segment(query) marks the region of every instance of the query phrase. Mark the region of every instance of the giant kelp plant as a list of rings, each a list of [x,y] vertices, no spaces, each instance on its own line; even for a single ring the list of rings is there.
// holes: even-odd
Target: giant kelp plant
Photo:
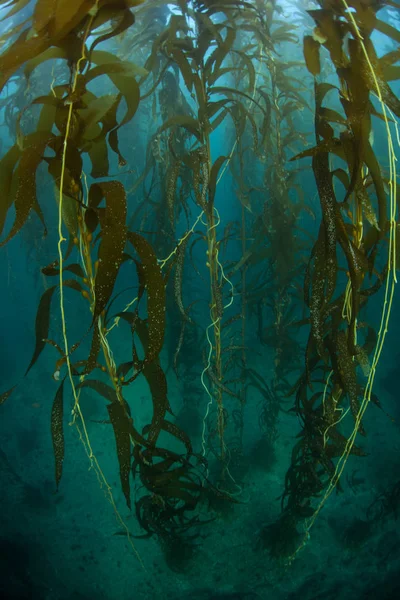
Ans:
[[[400,4],[389,0],[321,0],[310,10],[307,34],[281,19],[279,3],[271,0],[223,0],[158,2],[127,0],[37,0],[33,2],[1,1],[8,30],[1,35],[0,84],[4,97],[11,87],[14,104],[1,100],[3,118],[13,140],[0,159],[0,228],[3,247],[19,234],[36,212],[37,236],[58,234],[53,256],[41,269],[45,282],[36,317],[34,351],[25,376],[48,345],[57,356],[52,376],[59,384],[50,414],[57,487],[61,480],[64,457],[64,401],[72,397],[71,419],[132,547],[132,538],[93,450],[81,405],[89,388],[103,398],[114,435],[121,487],[130,510],[132,478],[142,486],[135,496],[136,519],[147,536],[156,536],[167,553],[190,547],[194,532],[225,504],[240,503],[245,486],[246,420],[251,408],[262,429],[254,453],[273,452],[279,432],[279,414],[295,411],[302,425],[284,482],[281,518],[264,529],[261,539],[277,555],[293,556],[306,539],[319,511],[339,482],[349,454],[365,455],[355,437],[366,434],[362,418],[370,401],[380,404],[372,389],[389,321],[396,279],[397,185],[393,134],[400,112],[400,102],[389,83],[399,78],[399,32],[376,15],[384,7],[400,10]],[[395,47],[379,58],[371,37],[378,30]],[[379,323],[369,323],[365,311],[376,295],[383,303]],[[143,379],[151,409],[145,414],[135,401],[135,388]],[[372,132],[387,140],[387,158],[382,160],[373,147]],[[179,382],[183,406],[179,413],[169,391],[170,381]],[[316,199],[306,195],[303,183],[316,182]],[[296,525],[306,517],[305,540],[299,538]],[[74,314],[86,325],[77,333]],[[10,402],[15,385],[0,397]],[[294,395],[295,405],[289,412],[288,399]],[[49,197],[50,180],[56,202]],[[141,152],[131,147],[133,137]]]

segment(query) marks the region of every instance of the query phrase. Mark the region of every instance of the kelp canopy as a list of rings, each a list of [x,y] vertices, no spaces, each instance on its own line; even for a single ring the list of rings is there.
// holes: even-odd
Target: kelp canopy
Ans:
[[[341,489],[341,476],[350,455],[365,456],[360,439],[367,434],[363,416],[370,402],[382,407],[373,390],[393,302],[398,252],[396,149],[398,142],[400,33],[379,15],[386,7],[399,19],[400,4],[393,0],[319,0],[298,18],[297,28],[285,19],[285,7],[272,0],[143,1],[125,0],[2,0],[0,69],[1,113],[6,130],[0,163],[0,245],[4,251],[29,227],[35,241],[50,240],[46,261],[34,266],[44,281],[36,315],[32,357],[20,379],[2,393],[0,404],[14,402],[14,387],[22,387],[43,352],[54,363],[49,373],[57,383],[49,413],[57,488],[62,483],[67,412],[132,546],[132,536],[95,455],[85,417],[85,397],[95,393],[106,409],[94,437],[114,435],[115,466],[127,507],[135,510],[140,535],[156,537],[166,552],[178,543],[190,547],[201,526],[214,520],[223,506],[234,505],[238,515],[247,492],[245,470],[277,453],[281,422],[288,420],[295,439],[290,464],[282,481],[281,517],[262,532],[275,554],[291,559],[308,538],[311,526],[334,489]],[[376,49],[377,33],[386,45],[384,53]],[[144,384],[146,407],[136,400]],[[296,537],[299,523],[305,527],[305,539]]]

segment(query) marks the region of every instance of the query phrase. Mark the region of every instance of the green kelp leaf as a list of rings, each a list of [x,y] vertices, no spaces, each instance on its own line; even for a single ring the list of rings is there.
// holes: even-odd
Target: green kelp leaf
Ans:
[[[64,441],[63,418],[63,392],[65,377],[61,383],[56,393],[53,403],[51,415],[51,429],[54,455],[55,459],[55,475],[57,490],[61,479],[64,457],[65,446]]]
[[[314,76],[319,75],[321,68],[320,61],[320,57],[319,53],[320,45],[312,36],[306,35],[303,40],[303,51],[307,68],[310,73]]]
[[[145,357],[143,363],[151,363],[159,354],[163,345],[165,330],[165,316],[166,288],[164,279],[154,251],[152,247],[147,240],[140,235],[134,232],[128,232],[128,239],[137,253],[141,261],[143,268],[143,274],[147,295],[148,329],[148,345]]]
[[[57,286],[52,286],[44,292],[40,300],[35,323],[35,333],[36,339],[34,352],[29,365],[25,373],[26,376],[34,364],[35,364],[46,344],[45,340],[48,338],[50,319],[50,312],[52,296]]]
[[[105,22],[110,21],[113,26],[112,30],[102,35],[97,35],[90,48],[89,53],[92,52],[97,45],[102,42],[112,38],[126,31],[130,26],[134,24],[135,20],[134,14],[123,4],[116,3],[118,6],[113,6],[114,3],[108,3],[102,6],[97,5],[98,9],[93,25],[93,29],[96,29]]]
[[[131,443],[130,438],[131,424],[128,414],[127,409],[118,402],[107,405],[107,408],[115,436],[120,473],[120,479],[123,492],[129,509],[131,508],[130,491],[130,484],[129,480],[131,467],[130,449]]]
[[[127,239],[127,228],[125,223],[127,211],[126,202],[125,191],[121,183],[117,181],[110,181],[97,184],[92,184],[90,191],[95,188],[100,190],[106,201],[106,207],[100,218],[101,228],[101,240],[98,255],[99,264],[95,280],[95,304],[93,316],[94,320],[98,317],[105,308],[113,291],[119,269],[123,261],[125,244]]]

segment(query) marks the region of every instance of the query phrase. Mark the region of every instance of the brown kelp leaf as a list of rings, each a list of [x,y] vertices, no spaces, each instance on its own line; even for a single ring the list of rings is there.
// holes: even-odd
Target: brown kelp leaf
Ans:
[[[155,445],[159,436],[165,416],[166,412],[169,408],[169,402],[167,396],[167,381],[164,373],[160,365],[155,362],[153,362],[143,367],[143,373],[148,383],[152,395],[153,411],[152,421],[149,428],[148,441],[151,445]]]
[[[176,115],[167,120],[157,131],[157,135],[161,134],[164,131],[172,127],[181,127],[185,128],[188,132],[195,136],[202,143],[202,134],[200,126],[198,121],[192,117],[184,115]]]
[[[28,34],[29,30],[25,29],[20,35],[7,49],[0,57],[0,93],[7,82],[20,66],[30,59],[45,51],[50,46],[51,41],[41,36],[31,37],[28,40]]]
[[[1,18],[1,22],[9,18],[23,9],[28,4],[30,0],[12,0],[11,2],[7,2],[7,7],[12,6],[14,7],[6,14],[6,15]],[[1,2],[1,4],[5,4],[6,2]]]
[[[105,383],[104,382],[92,379],[86,379],[75,386],[77,390],[81,388],[88,387],[94,390],[108,401],[111,403],[115,403],[118,401],[117,396],[115,389]]]
[[[45,29],[52,37],[61,33],[65,35],[67,32],[78,24],[80,20],[95,4],[94,0],[76,0],[73,6],[66,0],[38,0],[35,4],[32,19],[32,28],[36,34],[43,33]]]
[[[81,24],[83,25],[90,12],[99,4],[94,0],[49,0],[36,0],[32,20],[32,28],[25,28],[21,34],[7,49],[0,58],[0,91],[11,76],[18,68],[29,60],[37,56],[46,50],[52,45],[64,43],[70,33]],[[116,14],[115,10],[109,13],[109,19],[114,18]],[[129,7],[139,3],[135,0],[130,0]],[[121,23],[117,22],[117,29],[121,27]]]
[[[179,48],[175,47],[171,51],[171,55],[174,60],[178,65],[182,76],[189,93],[191,93],[193,88],[193,77],[192,70],[187,59],[185,54]]]
[[[53,448],[55,460],[55,475],[57,490],[61,479],[65,449],[64,444],[63,417],[63,390],[65,379],[64,377],[56,393],[53,403],[51,415],[51,428]]]
[[[88,154],[92,165],[91,176],[94,178],[106,177],[109,171],[109,167],[108,152],[107,143],[105,139],[103,139],[94,143],[92,142],[88,150]]]
[[[44,292],[40,300],[35,323],[35,331],[36,339],[34,352],[29,365],[24,375],[28,373],[39,357],[46,344],[45,340],[48,338],[50,319],[51,300],[54,292],[57,286],[52,286]]]
[[[17,385],[16,383],[14,386],[5,392],[1,394],[0,395],[0,405],[2,405],[10,396],[16,387]]]
[[[166,431],[175,437],[179,440],[185,445],[187,453],[190,454],[193,452],[192,444],[188,435],[175,424],[168,421],[164,420],[162,424],[162,429]]]
[[[321,68],[320,61],[320,57],[319,53],[320,45],[312,36],[306,35],[303,40],[303,51],[307,68],[310,73],[314,76],[319,75]]]
[[[98,225],[99,221],[98,214],[93,208],[89,207],[85,210],[84,215],[85,226],[90,233],[93,233],[96,229]]]
[[[24,69],[24,74],[27,79],[29,78],[31,74],[39,65],[48,60],[62,59],[66,59],[67,55],[65,49],[61,47],[53,47],[49,48],[26,63]],[[81,53],[81,50],[78,51]],[[76,58],[79,59],[79,56]]]
[[[321,107],[319,111],[320,117],[328,121],[338,123],[342,125],[346,125],[346,118],[336,111],[325,107]]]
[[[97,359],[101,346],[101,342],[99,326],[99,320],[100,319],[96,318],[93,324],[93,333],[90,352],[86,364],[84,371],[84,375],[91,373],[97,365]]]
[[[314,37],[318,37],[324,45],[329,51],[331,59],[336,68],[346,67],[346,57],[342,45],[342,41],[345,34],[345,29],[342,23],[340,23],[334,18],[335,16],[333,11],[322,9],[312,10],[307,11],[317,24],[317,30],[314,30]]]
[[[165,283],[157,258],[151,245],[140,235],[134,232],[128,232],[127,236],[129,241],[132,245],[140,258],[143,269],[142,270],[147,296],[148,328],[148,345],[146,354],[143,363],[147,363],[153,361],[159,354],[163,345],[165,329]]]
[[[174,230],[175,218],[175,202],[176,192],[180,167],[180,161],[174,161],[168,170],[166,177],[167,180],[166,185],[166,199],[168,210],[168,214],[170,225],[172,230]]]
[[[400,100],[388,84],[384,77],[375,49],[370,39],[365,39],[364,42],[370,62],[373,68],[374,74],[372,74],[371,70],[366,60],[363,57],[361,69],[362,69],[361,74],[364,78],[370,90],[377,95],[376,82],[377,80],[379,86],[381,95],[384,102],[398,118],[400,115]]]
[[[7,213],[13,202],[14,196],[12,188],[13,176],[13,172],[21,154],[20,148],[14,144],[0,160],[0,199],[1,197],[0,206],[0,234],[2,233],[6,219]]]
[[[330,152],[335,154],[341,158],[344,158],[341,141],[335,138],[331,138],[322,141],[316,146],[303,151],[288,160],[293,161],[306,157],[313,157],[317,156],[322,153]]]
[[[236,89],[224,86],[214,86],[209,89],[208,94],[216,94],[227,95],[228,97],[238,95],[248,100],[255,105],[261,110],[264,115],[265,113],[264,109],[253,97],[246,93]]]
[[[85,274],[82,268],[78,263],[74,263],[74,264],[63,266],[63,272],[68,271],[73,273],[79,277],[84,278]],[[59,275],[58,261],[50,265],[41,269],[42,273],[47,276],[54,276]]]
[[[101,240],[98,255],[99,264],[95,280],[95,305],[93,314],[94,318],[98,317],[105,308],[113,291],[119,269],[123,261],[125,244],[127,239],[127,228],[125,223],[127,210],[126,203],[125,191],[121,183],[117,181],[110,181],[97,184],[92,184],[91,189],[95,187],[101,191],[106,201],[106,207],[100,218],[101,228]]]
[[[348,346],[348,340],[345,331],[339,331],[336,338],[336,352],[338,369],[343,387],[349,399],[350,407],[354,419],[356,422],[360,409],[360,405],[358,397],[358,392],[356,370],[356,363],[350,353]],[[361,422],[360,421],[359,428],[360,434],[365,435],[365,431]]]
[[[395,41],[399,44],[400,44],[400,33],[399,29],[394,27],[388,23],[378,19],[376,19],[374,24],[375,28],[376,29],[382,33],[383,33]],[[395,6],[399,7],[399,5]]]
[[[186,235],[186,236],[183,242],[178,246],[177,251],[177,258],[175,270],[174,285],[174,292],[175,300],[179,309],[180,314],[184,321],[192,322],[185,309],[183,303],[182,296],[183,274],[184,265],[186,249],[187,245],[192,234]]]
[[[88,107],[77,111],[84,124],[84,130],[81,134],[85,141],[97,140],[102,133],[99,123],[103,121],[106,114],[114,105],[117,99],[121,99],[121,95],[113,94],[107,94],[94,99],[86,106]]]
[[[333,427],[329,429],[329,435],[331,442],[326,448],[329,457],[332,458],[342,456],[345,452],[348,441],[337,429]],[[366,452],[362,449],[358,447],[353,444],[352,449],[350,453],[357,456],[366,456]]]
[[[382,232],[386,230],[387,216],[387,196],[386,194],[380,165],[369,141],[364,143],[363,151],[364,161],[368,168],[374,184],[375,190],[378,200],[378,218],[379,228]]]
[[[114,432],[116,443],[119,465],[121,486],[129,509],[131,508],[130,491],[130,485],[129,480],[131,467],[130,450],[131,443],[130,438],[130,429],[131,423],[127,408],[123,406],[118,402],[114,402],[106,406]]]
[[[363,214],[370,224],[378,230],[380,229],[374,208],[373,208],[371,200],[365,187],[361,184],[361,185],[357,186],[355,191],[357,199],[361,204]]]
[[[113,3],[107,3],[103,6],[99,7],[93,25],[93,29],[96,29],[104,23],[110,21],[112,25],[112,29],[102,35],[98,35],[93,42],[88,53],[90,54],[98,44],[114,37],[126,31],[135,21],[134,15],[127,6],[121,5],[118,3],[114,8]]]
[[[306,302],[309,306],[310,310],[310,315],[311,331],[308,346],[310,350],[311,340],[315,342],[319,355],[323,358],[326,354],[324,344],[324,334],[322,312],[324,306],[325,296],[326,267],[325,258],[325,239],[323,223],[321,224],[320,233],[318,240],[314,248],[314,262],[312,274],[312,283],[311,287],[309,274],[305,281],[305,296]],[[335,279],[336,277],[336,268],[335,270]]]
[[[91,69],[85,76],[85,82],[87,83],[102,75],[107,75],[112,82],[117,88],[124,98],[127,106],[126,113],[118,125],[119,127],[127,123],[132,119],[136,112],[140,101],[140,92],[138,84],[133,75],[137,72],[137,68],[132,64],[127,62],[119,61],[118,62],[101,64]]]
[[[216,190],[217,180],[218,174],[221,167],[228,157],[224,156],[219,156],[215,161],[211,168],[209,184],[209,197],[208,201],[210,206],[213,206],[214,199]]]
[[[350,181],[348,173],[342,169],[338,168],[331,172],[332,178],[334,177],[332,176],[336,176],[342,184],[346,192],[350,185]]]
[[[11,186],[14,186],[15,192],[14,204],[15,208],[15,218],[14,223],[9,233],[4,241],[0,243],[0,247],[9,241],[18,233],[25,223],[32,209],[36,211],[43,224],[44,224],[43,216],[37,200],[36,191],[36,171],[42,159],[42,155],[52,135],[46,132],[37,132],[26,137],[26,144],[23,149],[20,158],[13,175],[13,180]]]

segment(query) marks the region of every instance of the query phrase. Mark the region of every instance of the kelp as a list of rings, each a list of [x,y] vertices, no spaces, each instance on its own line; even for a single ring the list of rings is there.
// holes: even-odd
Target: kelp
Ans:
[[[305,65],[314,86],[304,76],[304,63],[283,60],[278,44],[298,44],[296,28],[280,19],[278,4],[238,0],[182,2],[156,6],[128,0],[75,1],[37,0],[31,16],[7,35],[0,61],[0,89],[10,82],[17,88],[5,109],[5,123],[16,139],[0,160],[0,244],[2,248],[29,227],[35,212],[43,233],[58,231],[58,255],[41,270],[46,287],[37,308],[34,349],[25,374],[29,375],[45,349],[56,354],[53,379],[59,382],[50,415],[57,489],[61,483],[64,454],[63,404],[72,388],[72,424],[84,421],[79,433],[94,467],[98,469],[83,416],[86,395],[93,394],[104,413],[102,433],[112,441],[123,495],[146,537],[156,536],[167,555],[177,548],[192,550],[198,527],[210,520],[199,512],[235,500],[239,459],[245,453],[246,404],[254,403],[262,435],[251,456],[255,463],[264,447],[273,458],[281,413],[296,413],[302,426],[293,449],[281,499],[282,514],[277,524],[262,528],[261,542],[277,559],[295,554],[299,542],[298,521],[315,518],[328,490],[340,486],[341,460],[367,454],[355,440],[358,433],[365,435],[363,413],[369,400],[383,408],[369,389],[381,333],[364,320],[363,310],[392,275],[394,254],[382,259],[394,230],[386,194],[392,183],[380,163],[371,135],[376,126],[391,126],[394,118],[375,102],[381,99],[395,116],[400,115],[399,102],[390,83],[399,77],[397,49],[378,58],[371,37],[375,30],[398,43],[398,31],[377,18],[378,8],[392,3],[348,1],[349,13],[341,0],[319,0],[320,9],[308,11],[317,27],[302,40]],[[235,187],[233,217],[227,221],[218,185],[230,168]],[[43,173],[54,186],[58,222],[41,187]],[[181,411],[171,395],[169,366],[174,370],[183,402]],[[314,178],[319,206],[307,197],[304,179],[308,171]],[[144,424],[136,393],[140,380],[146,385],[141,400],[150,413]],[[25,7],[25,0],[8,3],[9,19]],[[249,350],[260,353],[264,372],[250,362]],[[313,115],[315,140],[310,147],[307,117]],[[48,89],[38,91],[39,75],[48,71]],[[205,304],[209,318],[204,328],[198,323]],[[15,386],[0,395],[0,405],[9,400]],[[78,339],[72,339],[72,320],[79,321]],[[304,348],[299,327],[307,327],[309,336]],[[316,238],[309,223],[321,215]],[[338,81],[324,79],[328,63]],[[286,401],[295,394],[294,408],[288,412]],[[355,428],[352,435],[340,423],[344,420]],[[111,488],[98,470],[99,479],[111,495]],[[134,139],[127,152],[125,132]],[[134,52],[141,64],[126,60]],[[118,164],[119,174],[111,173],[111,164]],[[73,304],[66,301],[73,289]]]
[[[54,399],[51,415],[51,429],[55,462],[55,478],[57,490],[61,479],[65,449],[63,423],[63,395],[65,378],[63,379],[58,389]]]
[[[355,0],[347,3],[354,11],[354,21],[350,18],[341,2],[321,2],[321,9],[309,11],[316,24],[313,36],[306,36],[304,43],[306,65],[313,78],[320,74],[320,45],[325,46],[336,71],[340,86],[314,79],[316,146],[294,156],[292,160],[311,156],[322,216],[317,240],[313,247],[304,282],[304,297],[309,310],[310,333],[306,353],[306,369],[295,387],[297,391],[295,410],[302,420],[301,438],[294,449],[282,499],[283,512],[297,518],[312,517],[311,524],[334,486],[340,488],[340,476],[349,455],[364,456],[365,452],[354,443],[357,433],[366,435],[361,418],[366,404],[374,396],[360,383],[359,364],[365,377],[369,378],[371,357],[375,350],[376,335],[371,327],[363,345],[360,341],[363,327],[360,312],[370,297],[377,293],[388,274],[388,264],[370,270],[380,247],[385,246],[390,233],[384,177],[370,140],[372,117],[377,112],[371,101],[371,94],[378,95],[393,113],[397,114],[397,101],[378,63],[371,35],[377,23],[376,13],[382,5],[373,2],[365,6]],[[354,419],[354,431],[348,438],[340,431],[340,423],[348,411]],[[316,510],[310,502],[327,490]],[[338,103],[329,105],[335,95],[340,100],[343,112],[336,111]],[[339,157],[347,167],[335,168],[335,157]],[[396,37],[392,29],[383,27],[382,31],[392,38]],[[344,270],[347,276],[345,289],[339,271]],[[376,277],[374,284],[368,288],[366,278]],[[354,22],[360,27],[362,39],[354,28]],[[306,516],[302,508],[305,504],[311,508]],[[339,193],[335,177],[342,186]]]

